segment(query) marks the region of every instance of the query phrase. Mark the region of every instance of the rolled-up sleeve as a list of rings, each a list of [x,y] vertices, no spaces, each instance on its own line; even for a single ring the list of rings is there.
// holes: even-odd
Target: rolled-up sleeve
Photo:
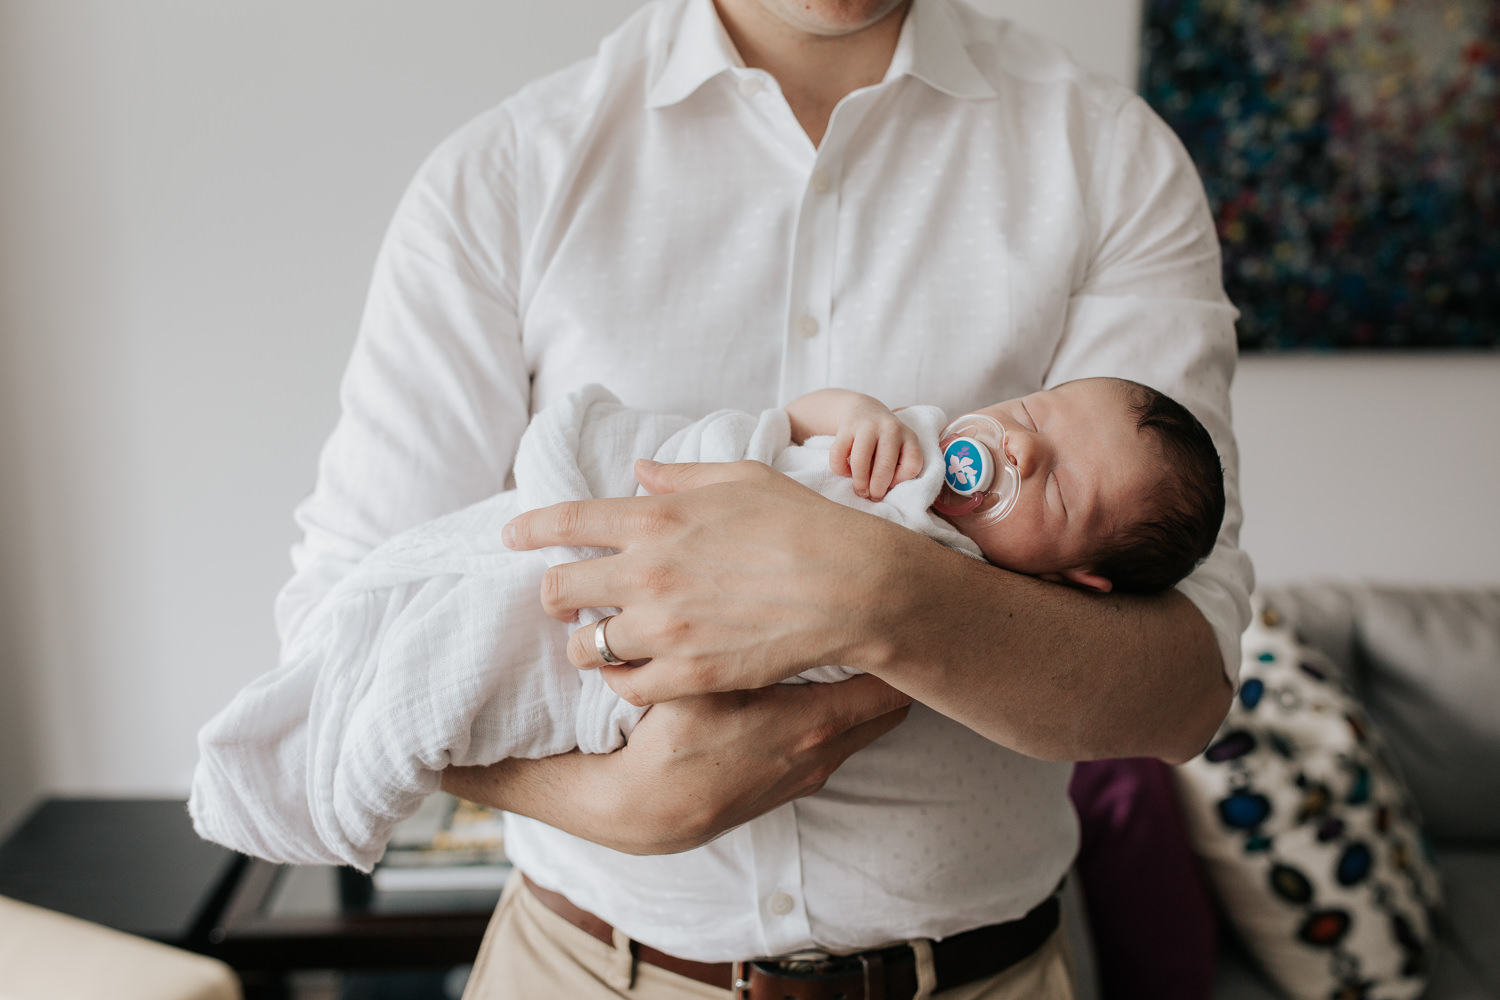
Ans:
[[[1171,131],[1139,98],[1131,97],[1120,105],[1094,165],[1087,194],[1091,234],[1069,305],[1066,329],[1046,378],[1048,387],[1077,378],[1106,375],[1129,378],[1167,393],[1194,413],[1212,435],[1224,466],[1226,514],[1214,551],[1177,589],[1191,600],[1214,629],[1230,681],[1237,679],[1240,634],[1249,622],[1253,570],[1248,556],[1237,547],[1241,520],[1237,449],[1231,423],[1229,390],[1236,362],[1235,310],[1223,292],[1219,243],[1200,180],[1188,155]]]

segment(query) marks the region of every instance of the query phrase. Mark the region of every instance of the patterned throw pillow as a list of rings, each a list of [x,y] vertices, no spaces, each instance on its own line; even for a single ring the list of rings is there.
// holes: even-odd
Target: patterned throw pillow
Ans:
[[[1413,801],[1381,739],[1329,657],[1300,643],[1275,609],[1257,601],[1255,621],[1242,640],[1241,688],[1224,724],[1205,753],[1177,769],[1178,790],[1192,840],[1229,919],[1252,955],[1284,993],[1300,1000],[1398,1000],[1417,997],[1424,989],[1441,889]]]

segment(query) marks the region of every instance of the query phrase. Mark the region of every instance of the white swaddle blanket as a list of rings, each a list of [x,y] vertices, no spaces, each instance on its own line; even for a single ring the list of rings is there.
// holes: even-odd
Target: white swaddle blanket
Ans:
[[[854,495],[851,480],[830,473],[827,437],[792,447],[786,412],[717,412],[697,421],[629,409],[599,386],[587,386],[538,414],[521,440],[515,467],[517,488],[402,533],[373,552],[336,586],[285,643],[280,667],[253,682],[201,730],[190,808],[199,835],[244,852],[284,862],[348,864],[368,871],[382,854],[395,824],[416,810],[448,766],[488,764],[509,757],[545,757],[573,749],[600,754],[620,747],[644,711],[615,696],[596,671],[575,670],[564,656],[572,626],[546,617],[537,595],[546,567],[606,554],[607,550],[559,547],[532,552],[513,552],[500,541],[502,527],[519,512],[567,500],[635,494],[634,460],[647,455],[661,462],[762,461],[838,502],[893,520],[980,559],[975,545],[928,510],[943,482],[936,442],[946,422],[936,407],[911,407],[899,414],[918,434],[927,461],[920,478],[896,486],[878,503]],[[837,681],[855,672],[828,665],[792,680]],[[582,624],[595,621],[613,609],[591,609],[580,614]]]

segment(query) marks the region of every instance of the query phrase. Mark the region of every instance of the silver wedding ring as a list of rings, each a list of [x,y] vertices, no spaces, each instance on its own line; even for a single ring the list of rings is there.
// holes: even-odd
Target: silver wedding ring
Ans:
[[[607,644],[605,630],[607,623],[616,616],[611,615],[601,619],[596,623],[594,633],[594,643],[596,651],[606,666],[619,666],[628,662],[617,657]]]

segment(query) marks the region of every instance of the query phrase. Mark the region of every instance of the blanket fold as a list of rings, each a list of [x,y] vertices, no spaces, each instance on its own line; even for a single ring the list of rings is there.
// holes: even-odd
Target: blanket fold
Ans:
[[[501,542],[501,528],[519,512],[560,502],[635,494],[634,459],[648,455],[662,462],[764,461],[833,499],[904,524],[978,558],[974,545],[927,510],[941,485],[940,463],[930,458],[920,478],[896,487],[879,503],[855,497],[850,482],[828,471],[827,437],[793,448],[785,411],[714,413],[698,421],[629,409],[599,386],[587,386],[538,414],[522,438],[515,466],[517,488],[399,534],[371,553],[325,597],[284,644],[280,667],[253,682],[203,728],[189,808],[200,835],[246,853],[290,863],[347,864],[368,871],[381,856],[393,828],[436,789],[446,766],[488,764],[509,757],[546,757],[575,748],[600,754],[620,747],[643,712],[614,695],[596,671],[576,671],[565,656],[570,631],[616,610],[589,608],[575,625],[555,621],[543,614],[538,597],[542,576],[551,565],[607,555],[610,550],[556,547],[535,552],[513,552]],[[934,407],[912,407],[901,413],[932,457],[945,419]],[[801,680],[841,681],[854,671],[830,665],[802,674]]]

